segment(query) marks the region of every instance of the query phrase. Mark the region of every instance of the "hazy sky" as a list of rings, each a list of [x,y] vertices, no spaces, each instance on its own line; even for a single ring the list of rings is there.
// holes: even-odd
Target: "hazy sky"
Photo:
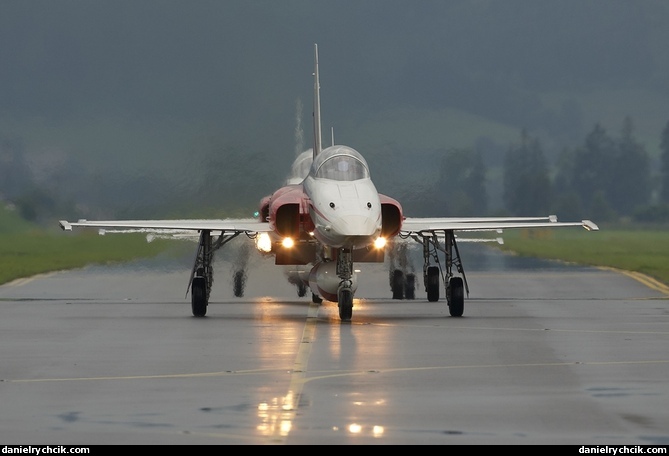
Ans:
[[[0,110],[4,116],[40,115],[64,117],[119,115],[143,120],[150,118],[199,118],[215,116],[247,126],[257,119],[265,123],[277,122],[276,114],[294,110],[295,98],[302,97],[309,110],[313,43],[320,43],[324,91],[330,112],[339,113],[401,105],[476,107],[476,79],[492,84],[516,84],[530,91],[584,90],[611,84],[621,87],[654,84],[667,91],[669,81],[656,70],[667,67],[667,50],[658,58],[653,26],[668,28],[666,3],[661,0],[562,0],[557,2],[528,0],[486,1],[454,0],[196,0],[1,0],[0,5],[0,57],[3,63]]]
[[[383,143],[417,151],[466,144],[473,146],[483,136],[504,146],[522,127],[545,136],[547,146],[573,146],[599,120],[615,133],[627,114],[634,118],[640,136],[654,142],[669,117],[669,7],[665,0],[502,0],[0,0],[0,139],[19,139],[27,154],[90,157],[100,166],[114,167],[133,159],[139,167],[154,166],[166,173],[172,167],[182,169],[184,156],[196,159],[222,147],[240,147],[283,163],[295,155],[298,103],[306,141],[311,142],[313,43],[319,44],[324,128],[334,127],[338,141],[379,151]]]

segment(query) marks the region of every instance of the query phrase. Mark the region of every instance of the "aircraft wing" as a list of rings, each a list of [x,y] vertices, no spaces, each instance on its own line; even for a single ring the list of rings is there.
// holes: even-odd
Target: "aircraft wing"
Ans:
[[[574,226],[580,226],[590,231],[596,231],[600,228],[590,220],[583,220],[579,222],[558,222],[556,216],[549,216],[547,217],[521,217],[517,218],[509,217],[487,217],[465,218],[405,218],[402,224],[401,233],[405,234],[431,233],[437,231],[486,231],[510,229],[535,228],[548,228]]]
[[[253,218],[246,219],[193,219],[171,220],[118,220],[96,221],[80,220],[76,222],[70,222],[63,220],[59,221],[61,228],[66,231],[72,231],[73,227],[83,227],[98,228],[102,230],[112,228],[132,232],[146,232],[183,231],[193,231],[208,230],[226,232],[239,232],[254,233],[267,232],[271,231],[268,223],[261,222]]]

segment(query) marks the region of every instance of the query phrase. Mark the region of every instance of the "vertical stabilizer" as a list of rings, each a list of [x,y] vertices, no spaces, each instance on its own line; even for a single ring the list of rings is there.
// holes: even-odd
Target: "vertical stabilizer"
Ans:
[[[315,60],[314,79],[314,111],[313,115],[314,129],[314,138],[313,157],[315,158],[321,151],[322,147],[322,143],[321,139],[322,135],[321,127],[320,108],[320,88],[318,62],[318,51],[317,44],[314,44],[314,56]]]

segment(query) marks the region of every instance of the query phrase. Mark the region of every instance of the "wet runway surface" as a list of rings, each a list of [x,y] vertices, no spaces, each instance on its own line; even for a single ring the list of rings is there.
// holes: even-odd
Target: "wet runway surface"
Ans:
[[[340,323],[336,303],[313,304],[309,297],[299,298],[279,267],[258,258],[252,261],[243,298],[233,297],[229,263],[216,263],[215,283],[206,318],[192,318],[189,298],[185,296],[190,270],[189,260],[161,258],[123,265],[90,267],[17,281],[0,287],[0,441],[7,445],[182,444],[470,444],[669,445],[669,290],[657,284],[619,272],[513,257],[479,245],[460,247],[470,289],[463,318],[450,318],[445,300],[429,304],[420,279],[415,300],[391,300],[387,268],[378,264],[360,265],[360,281],[351,322]]]

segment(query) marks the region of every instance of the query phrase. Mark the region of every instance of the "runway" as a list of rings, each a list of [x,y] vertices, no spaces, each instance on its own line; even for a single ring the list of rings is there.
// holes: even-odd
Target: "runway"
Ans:
[[[479,245],[464,245],[460,248],[470,289],[463,318],[450,318],[445,300],[428,303],[421,280],[414,300],[391,300],[387,268],[379,264],[362,264],[351,323],[340,323],[336,303],[312,304],[309,296],[301,298],[284,279],[282,268],[257,258],[251,263],[244,297],[233,297],[228,261],[218,261],[211,300],[206,318],[193,318],[186,292],[191,265],[188,259],[165,257],[123,265],[91,267],[20,280],[0,287],[0,441],[5,445],[225,444],[291,445],[312,444],[669,445],[669,292],[664,286],[619,272],[516,257]]]

